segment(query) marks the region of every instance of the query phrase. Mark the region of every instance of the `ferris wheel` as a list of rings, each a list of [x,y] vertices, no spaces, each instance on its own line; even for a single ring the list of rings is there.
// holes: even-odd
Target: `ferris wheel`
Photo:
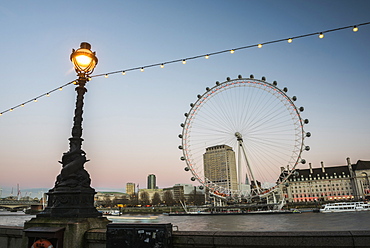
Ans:
[[[278,89],[276,81],[268,83],[263,76],[261,80],[255,79],[252,74],[249,78],[243,78],[239,75],[237,80],[228,78],[224,83],[216,82],[215,86],[206,88],[206,92],[197,96],[197,100],[190,104],[190,110],[185,115],[185,122],[181,124],[182,132],[179,136],[183,142],[179,147],[183,153],[181,160],[186,162],[185,170],[192,173],[191,181],[197,181],[213,195],[226,198],[244,198],[249,199],[263,196],[275,191],[280,184],[284,183],[293,172],[297,164],[306,162],[301,156],[302,152],[311,149],[303,143],[306,137],[311,137],[311,133],[304,131],[304,125],[309,123],[308,119],[301,119],[301,113],[305,108],[295,106],[296,96],[287,97],[288,88]]]

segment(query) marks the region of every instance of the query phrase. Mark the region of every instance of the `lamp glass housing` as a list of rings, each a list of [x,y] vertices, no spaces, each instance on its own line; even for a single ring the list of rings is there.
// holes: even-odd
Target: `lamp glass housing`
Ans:
[[[88,75],[92,73],[98,62],[98,60],[95,54],[95,52],[93,52],[89,49],[91,48],[90,44],[86,43],[81,43],[81,48],[72,51],[71,58],[71,60],[74,65],[75,69],[77,73],[82,73],[86,75]]]

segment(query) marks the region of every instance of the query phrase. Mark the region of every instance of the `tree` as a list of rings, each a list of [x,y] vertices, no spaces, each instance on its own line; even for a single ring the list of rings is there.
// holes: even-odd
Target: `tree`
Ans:
[[[148,192],[144,191],[143,191],[141,192],[140,193],[140,201],[142,205],[146,205],[150,204],[150,201]]]
[[[159,193],[157,192],[155,192],[152,199],[152,205],[159,205],[161,203],[161,199]]]
[[[164,199],[163,199],[165,204],[168,206],[173,206],[175,202],[174,199],[172,192],[168,190],[167,189],[164,193]]]
[[[105,195],[103,201],[101,203],[102,206],[105,207],[112,207],[113,205],[113,204],[109,196],[110,195]]]
[[[199,190],[194,189],[190,194],[188,200],[188,202],[194,205],[198,205],[196,206],[203,205],[205,202],[205,197],[203,193]]]

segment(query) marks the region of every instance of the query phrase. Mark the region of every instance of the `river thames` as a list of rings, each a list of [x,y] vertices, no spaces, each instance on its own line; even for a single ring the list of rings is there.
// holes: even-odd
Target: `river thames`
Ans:
[[[282,214],[234,215],[227,216],[223,215],[215,216],[209,215],[199,216],[171,216],[159,214],[157,215],[135,215],[127,214],[120,216],[107,216],[114,223],[172,223],[180,231],[343,231],[370,230],[370,211],[368,212],[332,213],[322,214],[324,213],[315,213],[311,212],[298,214]],[[25,222],[36,216],[28,215],[21,213],[0,212],[0,225],[15,226],[23,226]]]

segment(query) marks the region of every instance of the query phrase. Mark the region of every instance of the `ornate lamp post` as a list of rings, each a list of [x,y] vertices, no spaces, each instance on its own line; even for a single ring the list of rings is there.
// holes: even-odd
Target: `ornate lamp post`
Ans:
[[[84,165],[87,161],[86,154],[82,149],[82,124],[83,104],[84,94],[88,91],[85,87],[88,77],[93,71],[98,62],[95,52],[91,52],[91,44],[83,42],[78,50],[73,49],[70,58],[74,65],[76,71],[79,78],[76,82],[77,86],[76,88],[77,96],[74,120],[72,131],[72,136],[69,140],[69,150],[63,154],[61,163],[62,167],[60,174],[57,176],[54,188],[49,190],[48,194],[48,204],[44,211],[37,215],[37,217],[71,217],[80,218],[100,217],[101,215],[94,206],[94,196],[96,192],[90,185],[91,181],[88,172],[84,169]]]

